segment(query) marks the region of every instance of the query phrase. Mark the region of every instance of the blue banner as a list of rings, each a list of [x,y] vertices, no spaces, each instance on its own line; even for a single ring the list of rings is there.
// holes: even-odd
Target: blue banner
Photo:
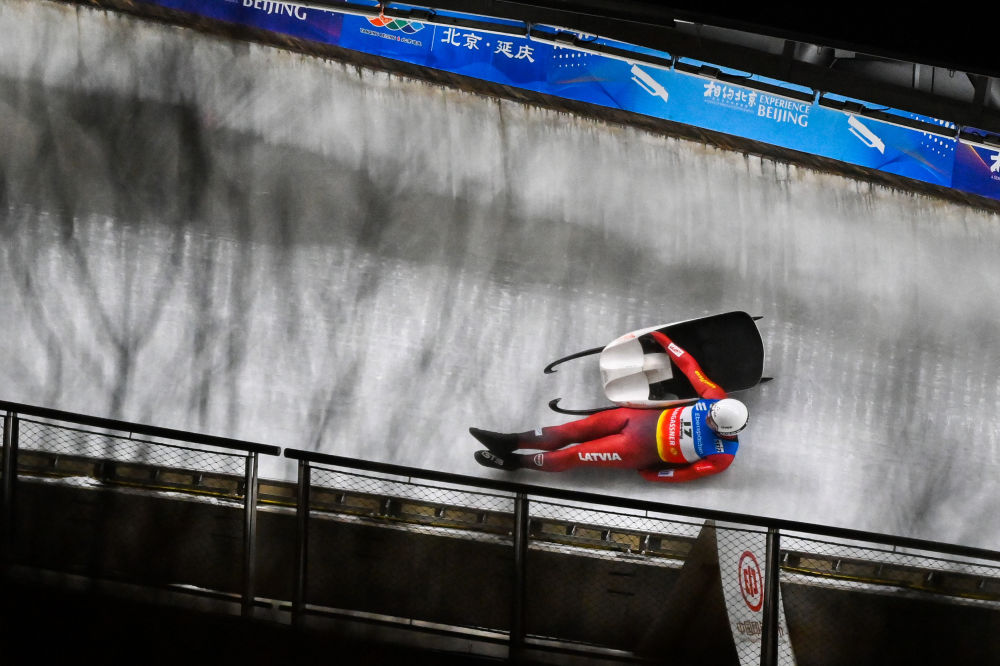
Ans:
[[[532,25],[530,36],[522,23],[490,19],[492,30],[433,24],[381,15],[361,16],[266,0],[145,0],[151,3],[209,18],[265,29],[273,32],[550,95],[633,112],[734,135],[1000,200],[1000,150],[959,140],[954,124],[893,109],[879,109],[878,119],[865,114],[864,103],[854,103],[854,112],[821,103],[806,89],[746,73],[721,70],[707,63],[671,58],[668,54],[575,32],[573,44],[556,41],[557,29]],[[823,99],[839,103],[858,101],[826,95]],[[464,16],[480,25],[488,21],[484,17]],[[906,126],[916,120],[922,129]],[[437,16],[462,17],[454,12]]]
[[[962,142],[958,148],[955,161],[952,186],[958,189],[990,198],[1000,199],[1000,148],[989,148],[968,143]]]

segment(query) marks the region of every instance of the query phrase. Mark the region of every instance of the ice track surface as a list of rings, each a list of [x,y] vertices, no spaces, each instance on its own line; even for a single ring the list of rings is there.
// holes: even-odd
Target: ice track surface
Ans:
[[[721,476],[679,486],[648,484],[629,471],[587,470],[548,476],[519,471],[518,480],[1000,549],[999,342],[1000,220],[990,213],[748,156],[247,44],[238,44],[119,16],[32,0],[0,2],[0,220],[0,392],[3,399],[293,447],[473,475],[500,475],[475,465],[468,426],[518,431],[571,418],[548,411],[547,400],[562,395],[567,406],[599,396],[597,377],[566,367],[547,377],[541,368],[560,355],[606,343],[627,330],[736,308],[759,316],[772,382],[740,395],[751,408],[752,422],[734,465]],[[264,476],[290,476],[285,460],[266,460]]]

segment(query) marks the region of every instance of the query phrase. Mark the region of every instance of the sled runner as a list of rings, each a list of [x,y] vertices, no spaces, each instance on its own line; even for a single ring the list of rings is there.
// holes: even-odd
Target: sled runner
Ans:
[[[762,377],[764,357],[763,342],[755,322],[759,319],[741,310],[674,323],[646,328],[625,334],[606,345],[568,355],[549,364],[544,370],[547,375],[555,372],[556,366],[568,361],[600,353],[599,370],[606,397],[614,404],[590,409],[570,410],[558,406],[559,397],[549,402],[549,407],[558,412],[569,414],[590,414],[620,406],[639,408],[665,408],[696,401],[698,396],[692,385],[649,333],[658,330],[663,332],[698,361],[706,376],[729,393],[748,389],[771,378]]]

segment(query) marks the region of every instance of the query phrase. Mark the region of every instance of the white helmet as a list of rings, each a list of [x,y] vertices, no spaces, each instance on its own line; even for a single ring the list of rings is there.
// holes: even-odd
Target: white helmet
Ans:
[[[720,435],[725,436],[735,435],[744,429],[748,423],[749,415],[747,407],[740,401],[726,397],[716,402],[711,406],[707,420],[709,426]]]

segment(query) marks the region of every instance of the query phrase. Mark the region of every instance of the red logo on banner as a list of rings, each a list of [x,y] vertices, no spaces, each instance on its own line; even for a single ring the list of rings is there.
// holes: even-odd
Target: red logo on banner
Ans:
[[[739,581],[742,595],[749,609],[756,612],[761,610],[763,602],[763,579],[758,562],[752,552],[744,551],[739,560]]]

